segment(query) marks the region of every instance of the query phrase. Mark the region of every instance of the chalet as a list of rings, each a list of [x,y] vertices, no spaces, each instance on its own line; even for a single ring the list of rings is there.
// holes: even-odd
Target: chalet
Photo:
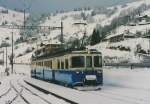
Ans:
[[[127,24],[130,26],[143,25],[145,25],[150,24],[150,20],[149,22],[150,16],[149,15],[143,14],[144,15],[140,15],[136,16],[134,21]]]
[[[111,35],[106,38],[109,42],[119,42],[124,40],[124,34],[117,34],[119,35],[114,34],[116,35]]]
[[[8,10],[2,9],[1,8],[0,13],[7,14],[8,14]]]
[[[124,38],[126,39],[131,38],[136,38],[136,34],[129,32],[131,31],[126,30],[124,34]]]
[[[51,53],[56,49],[60,48],[62,44],[54,43],[51,44],[49,43],[44,44],[46,43],[41,43],[36,45],[39,45],[37,46],[38,50],[37,48],[35,53],[37,57],[38,56],[42,56],[42,55]],[[42,44],[42,45],[41,46],[41,44]],[[39,46],[40,46],[40,47],[39,48]]]
[[[139,21],[140,21],[144,20],[148,18],[148,15],[140,15],[142,16],[138,16],[135,18]]]
[[[132,33],[127,30],[125,31],[124,32],[124,33],[119,34],[115,34],[107,36],[108,37],[104,40],[106,40],[110,42],[119,42],[124,40],[125,39],[132,38],[136,38],[136,35]]]
[[[142,38],[149,38],[150,40],[150,34],[142,36]]]
[[[27,43],[33,43],[37,41],[38,40],[37,37],[31,37],[27,39]]]

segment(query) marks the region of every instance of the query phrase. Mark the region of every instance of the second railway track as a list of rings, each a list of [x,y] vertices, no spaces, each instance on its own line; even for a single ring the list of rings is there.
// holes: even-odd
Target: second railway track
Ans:
[[[22,94],[22,93],[24,89],[22,87],[20,91],[16,90],[18,89],[16,88],[15,87],[10,80],[10,87],[11,85],[12,89],[14,89],[14,91],[18,94],[7,104],[11,104],[20,96],[25,103],[27,104],[31,104]]]

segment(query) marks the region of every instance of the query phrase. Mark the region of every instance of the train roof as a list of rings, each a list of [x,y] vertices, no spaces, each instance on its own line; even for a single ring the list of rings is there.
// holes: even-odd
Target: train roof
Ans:
[[[59,48],[55,50],[50,53],[42,55],[43,56],[32,56],[32,60],[34,61],[35,60],[41,60],[51,58],[57,57],[69,54],[84,54],[88,53],[93,54],[101,54],[101,52],[99,52],[95,49],[88,49],[84,48],[74,49],[69,49]]]

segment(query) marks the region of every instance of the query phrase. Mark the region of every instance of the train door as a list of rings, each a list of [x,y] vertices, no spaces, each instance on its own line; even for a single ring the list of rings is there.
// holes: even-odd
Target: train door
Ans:
[[[86,56],[86,57],[85,60],[86,58],[85,64],[86,62],[86,70],[91,70],[93,67],[93,61],[92,56]]]
[[[65,59],[61,58],[61,69],[66,69],[63,67],[65,67],[64,63],[65,65],[64,61],[64,60]]]
[[[69,63],[67,57],[65,60],[65,69],[69,69]]]

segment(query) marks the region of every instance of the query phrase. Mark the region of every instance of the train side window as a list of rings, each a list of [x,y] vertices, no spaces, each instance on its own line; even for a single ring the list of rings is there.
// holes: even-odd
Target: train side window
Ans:
[[[59,59],[57,64],[59,65],[57,65],[59,70],[60,68],[60,61]]]
[[[49,60],[47,63],[47,66],[51,68],[51,64]]]
[[[49,69],[49,66],[50,68],[49,61],[47,61],[46,65]]]
[[[98,56],[94,56],[94,67],[102,67],[102,57]]]
[[[43,64],[44,68],[46,65],[46,61],[44,61]]]
[[[48,62],[47,60],[45,66],[48,67]]]
[[[50,68],[52,68],[52,61],[50,61]]]
[[[48,62],[46,60],[45,65],[47,68],[48,66]]]
[[[64,69],[64,63],[65,62],[61,61],[61,69]]]
[[[69,68],[68,59],[65,59],[65,69],[68,69]]]

